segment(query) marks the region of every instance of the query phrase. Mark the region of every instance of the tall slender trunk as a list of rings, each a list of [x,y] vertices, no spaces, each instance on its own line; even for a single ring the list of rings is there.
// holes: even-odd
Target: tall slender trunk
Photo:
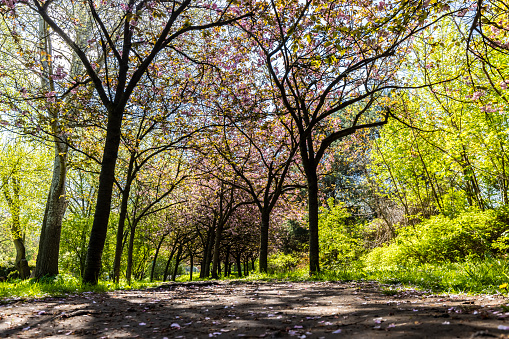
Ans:
[[[166,281],[170,265],[177,247],[176,244],[173,246],[166,264],[164,272],[163,281],[164,282]]]
[[[240,254],[239,253],[236,257],[235,255],[237,270],[237,277],[241,277],[244,275],[242,275],[241,258]]]
[[[200,274],[200,278],[206,278],[209,276],[210,272],[210,265],[212,253],[213,246],[215,238],[215,224],[212,225],[214,226],[209,227],[208,233],[207,236],[207,246],[204,253],[204,256],[202,268]]]
[[[190,281],[194,280],[193,279],[194,262],[194,256],[192,251],[190,249],[189,253],[190,257]]]
[[[183,246],[181,246],[183,245],[179,246],[176,258],[175,266],[173,271],[172,280],[173,281],[177,280],[176,279],[176,276],[178,272],[178,267],[179,267],[182,256]]]
[[[91,233],[88,246],[85,273],[83,278],[83,282],[95,285],[98,281],[101,268],[102,255],[106,238],[108,224],[110,213],[116,163],[120,143],[121,127],[123,113],[123,109],[111,110],[108,115],[107,131],[101,169],[99,179],[98,193]]]
[[[260,242],[259,259],[259,271],[265,273],[267,272],[268,260],[268,240],[269,232],[270,212],[267,210],[263,210],[261,216]]]
[[[164,240],[166,236],[166,234],[163,234],[163,235],[157,246],[153,261],[152,268],[151,267],[150,281],[152,282],[154,277],[154,273],[156,265],[157,258],[161,247]]]
[[[224,223],[223,222],[219,222],[215,234],[214,250],[213,254],[212,273],[212,278],[217,279],[219,278],[218,273],[219,258],[220,252],[220,248],[222,237],[222,233],[224,225]]]
[[[126,271],[126,279],[129,285],[131,284],[132,269],[133,261],[134,242],[137,223],[136,218],[134,221],[133,219],[133,223],[131,226],[129,239],[128,250],[127,266]]]
[[[58,263],[60,239],[63,219],[67,205],[65,188],[66,184],[67,162],[68,147],[66,138],[62,132],[59,120],[59,114],[57,110],[50,107],[48,108],[51,119],[50,127],[53,137],[55,156],[54,155],[53,173],[45,209],[41,230],[38,253],[34,275],[35,278],[40,278],[47,275],[52,276],[59,274]],[[47,92],[55,90],[53,81],[50,76],[52,73],[52,66],[51,61],[52,49],[48,26],[41,17],[39,19],[39,48],[42,58],[43,73],[40,78],[42,89]],[[71,72],[74,77],[80,69],[76,67],[76,60],[73,59]],[[84,38],[78,32],[79,39]]]
[[[230,255],[231,246],[227,246],[225,260],[225,276],[230,276],[229,265],[230,259],[229,261]]]
[[[319,262],[319,246],[318,223],[319,204],[318,203],[318,182],[316,172],[316,167],[309,170],[307,177],[308,191],[308,196],[309,240],[309,265],[310,274],[313,275],[320,271]]]
[[[134,166],[135,159],[134,152],[131,152],[126,179],[126,184],[122,193],[122,199],[120,209],[118,225],[117,233],[116,238],[116,245],[114,261],[113,269],[114,271],[114,282],[119,283],[121,260],[123,249],[123,242],[125,222],[127,216],[128,204],[133,178],[132,174]]]
[[[67,205],[65,194],[68,145],[60,141],[55,136],[55,153],[52,179],[46,205],[41,231],[38,254],[34,274],[34,278],[40,278],[47,275],[52,276],[59,274],[58,265],[59,251],[62,223]]]

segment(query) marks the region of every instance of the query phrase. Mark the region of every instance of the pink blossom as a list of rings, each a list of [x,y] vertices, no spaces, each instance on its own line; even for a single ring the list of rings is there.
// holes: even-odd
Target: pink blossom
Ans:
[[[485,93],[480,91],[476,92],[474,92],[472,96],[472,100],[476,101],[480,99],[481,97],[485,95]]]
[[[56,100],[56,94],[58,94],[54,91],[51,91],[47,93],[46,92],[45,97],[46,97],[48,102],[54,103]]]

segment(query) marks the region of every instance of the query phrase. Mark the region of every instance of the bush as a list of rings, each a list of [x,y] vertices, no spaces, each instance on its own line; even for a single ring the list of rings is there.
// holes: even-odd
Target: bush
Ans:
[[[441,215],[435,216],[416,225],[402,228],[398,230],[398,234],[392,243],[375,249],[366,256],[364,261],[368,268],[382,265],[388,267],[404,266],[415,264],[450,262],[459,262],[471,258],[481,258],[499,253],[505,249],[508,227],[507,209],[498,209],[500,210],[476,211],[464,212],[453,218]]]
[[[268,258],[268,273],[272,274],[276,273],[287,272],[295,270],[298,266],[301,259],[298,255],[290,254],[279,253],[272,255]]]
[[[356,223],[348,222],[350,215],[346,210],[343,203],[335,204],[331,197],[327,202],[327,207],[321,209],[319,217],[320,263],[324,269],[338,269],[338,268],[351,265],[358,260],[364,250],[363,233],[363,225]]]

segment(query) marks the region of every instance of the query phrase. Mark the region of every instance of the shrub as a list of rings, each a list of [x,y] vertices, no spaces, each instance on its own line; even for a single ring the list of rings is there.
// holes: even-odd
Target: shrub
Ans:
[[[508,228],[507,219],[507,209],[479,211],[470,211],[464,212],[453,218],[441,215],[435,216],[416,225],[402,228],[398,230],[398,234],[392,243],[375,249],[368,254],[364,260],[367,267],[374,267],[379,266],[394,267],[401,265],[463,261],[468,258],[481,257],[495,254],[505,249]]]
[[[277,253],[278,254],[271,255],[268,259],[268,273],[272,274],[276,273],[287,272],[295,270],[299,264],[301,260],[299,256],[295,254],[291,254]]]
[[[350,265],[356,261],[364,251],[363,240],[363,225],[356,223],[348,222],[350,215],[347,211],[342,203],[334,204],[334,201],[331,197],[327,202],[327,207],[322,208],[319,215],[320,263],[325,269],[337,269],[341,267]]]

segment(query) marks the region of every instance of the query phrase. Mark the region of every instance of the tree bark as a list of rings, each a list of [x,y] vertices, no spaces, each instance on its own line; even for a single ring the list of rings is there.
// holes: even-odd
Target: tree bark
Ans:
[[[261,222],[260,241],[259,264],[259,271],[265,273],[267,272],[268,260],[268,243],[269,229],[270,213],[264,210],[261,215]]]
[[[130,194],[130,191],[133,179],[132,175],[133,171],[135,158],[133,152],[131,152],[127,175],[126,176],[126,184],[122,193],[122,198],[119,216],[118,226],[116,238],[116,245],[114,261],[114,281],[119,284],[120,270],[121,260],[123,249],[123,242],[125,222],[127,215],[128,206],[128,202]]]
[[[212,272],[212,277],[213,279],[217,279],[219,278],[218,273],[219,257],[220,253],[220,248],[222,236],[222,233],[224,225],[222,222],[219,222],[215,234],[214,251],[213,255]]]
[[[34,277],[38,279],[44,276],[56,276],[59,272],[58,267],[59,249],[62,225],[63,218],[66,210],[67,204],[65,193],[67,165],[67,157],[68,147],[65,143],[60,141],[55,136],[55,154],[52,179],[46,205],[41,231],[38,254],[34,273]]]
[[[243,276],[242,272],[241,261],[241,257],[239,253],[236,257],[235,255],[237,270],[237,277],[239,278]]]
[[[172,281],[174,281],[176,280],[176,276],[178,272],[178,268],[181,260],[182,254],[182,246],[183,245],[179,246],[176,259],[174,270],[173,269]]]
[[[193,279],[193,275],[194,263],[193,258],[194,260],[194,256],[192,252],[193,251],[189,251],[190,257],[190,281],[194,280]]]
[[[163,242],[166,236],[166,234],[163,234],[163,235],[157,246],[153,261],[152,268],[151,267],[150,282],[152,282],[153,281],[155,268],[158,255]]]
[[[200,278],[206,278],[209,276],[210,272],[210,264],[212,255],[212,251],[215,237],[215,231],[214,233],[215,228],[214,225],[209,228],[207,238],[207,245],[204,253],[204,257],[202,267],[200,274]]]
[[[176,247],[176,245],[175,244],[172,248],[171,252],[166,264],[163,278],[163,282],[165,282],[167,278],[168,273],[171,262],[175,253]]]
[[[99,276],[101,269],[101,260],[107,233],[108,224],[111,207],[111,203],[114,180],[116,162],[118,155],[118,149],[120,144],[121,126],[123,109],[119,110],[111,111],[108,115],[107,131],[99,182],[98,194],[92,228],[88,246],[85,273],[82,282],[94,285],[98,283]]]
[[[128,250],[128,254],[126,272],[126,279],[129,285],[131,284],[132,270],[133,261],[134,241],[136,232],[137,224],[137,220],[135,217],[131,226],[129,239]]]
[[[310,275],[314,275],[320,271],[319,262],[319,246],[318,223],[319,204],[318,203],[318,183],[316,171],[316,168],[311,168],[307,171],[308,196],[309,240],[309,263]]]
[[[51,132],[53,135],[54,149],[55,153],[53,167],[53,172],[41,229],[36,267],[34,271],[34,277],[38,279],[44,276],[54,276],[59,273],[58,266],[60,239],[63,219],[67,206],[65,186],[66,186],[67,160],[68,147],[66,138],[64,137],[60,126],[58,112],[54,112],[52,108],[48,108],[51,119]],[[39,20],[39,27],[40,51],[45,53],[44,55],[52,56],[52,49],[48,26],[40,17]],[[52,72],[51,60],[47,57],[44,57],[42,62],[43,72],[40,78],[42,90],[49,91],[54,90],[53,80],[49,77]],[[80,69],[76,66],[76,60],[73,59],[72,65],[73,67],[72,72],[75,76]],[[79,39],[83,38],[83,34],[78,33]]]

